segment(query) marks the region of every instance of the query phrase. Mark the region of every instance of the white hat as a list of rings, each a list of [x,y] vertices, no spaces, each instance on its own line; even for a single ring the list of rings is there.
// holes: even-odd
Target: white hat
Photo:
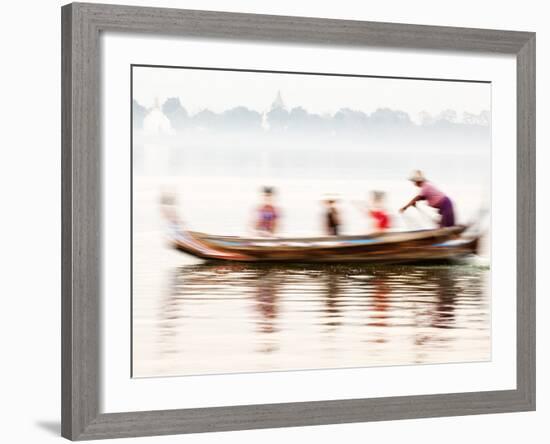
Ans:
[[[426,179],[421,170],[415,170],[408,179],[414,182],[422,182],[426,181]]]

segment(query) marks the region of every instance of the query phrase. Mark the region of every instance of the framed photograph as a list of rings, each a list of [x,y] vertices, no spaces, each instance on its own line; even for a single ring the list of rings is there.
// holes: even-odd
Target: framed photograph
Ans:
[[[535,37],[534,33],[78,3],[62,7],[62,220],[62,436],[75,440],[294,426],[535,410]]]

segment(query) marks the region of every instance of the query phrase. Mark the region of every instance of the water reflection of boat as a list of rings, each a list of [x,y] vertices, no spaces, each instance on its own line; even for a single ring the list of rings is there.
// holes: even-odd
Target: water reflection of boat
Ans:
[[[469,237],[462,235],[467,227],[458,226],[454,227],[422,230],[385,232],[367,235],[288,238],[248,238],[233,236],[220,236],[182,230],[177,231],[170,239],[171,245],[178,250],[205,260],[217,260],[251,262],[263,261],[268,262],[329,262],[333,263],[354,262],[394,263],[436,261],[455,259],[476,253],[479,239],[476,235]]]
[[[418,363],[458,362],[490,359],[490,308],[485,291],[486,268],[468,264],[456,266],[377,265],[363,264],[321,264],[208,262],[182,266],[172,269],[166,290],[159,302],[154,298],[156,310],[150,310],[148,293],[137,307],[133,333],[144,340],[134,342],[134,371],[136,375],[145,376],[196,374],[353,367]]]

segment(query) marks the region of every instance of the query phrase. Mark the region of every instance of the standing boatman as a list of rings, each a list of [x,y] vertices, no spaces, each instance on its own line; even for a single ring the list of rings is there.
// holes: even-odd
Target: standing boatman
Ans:
[[[441,216],[439,223],[439,227],[450,227],[455,225],[455,218],[453,204],[449,197],[442,192],[429,182],[426,179],[420,170],[415,170],[409,179],[420,189],[419,194],[412,199],[405,206],[400,209],[401,214],[411,206],[416,206],[417,201],[426,200],[428,205],[438,210]]]

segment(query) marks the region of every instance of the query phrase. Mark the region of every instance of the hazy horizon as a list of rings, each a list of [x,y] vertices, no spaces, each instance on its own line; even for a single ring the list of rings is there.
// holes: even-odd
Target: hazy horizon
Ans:
[[[322,115],[335,114],[339,109],[346,108],[369,114],[382,107],[405,112],[415,121],[422,112],[435,116],[451,108],[460,116],[465,112],[476,115],[490,109],[491,87],[489,83],[455,81],[361,77],[341,75],[274,73],[220,70],[209,70],[190,68],[133,67],[133,99],[146,108],[154,107],[156,101],[164,102],[168,98],[178,98],[189,113],[195,114],[206,108],[217,113],[239,106],[261,113],[269,110],[280,91],[288,109],[300,107],[311,113]]]

